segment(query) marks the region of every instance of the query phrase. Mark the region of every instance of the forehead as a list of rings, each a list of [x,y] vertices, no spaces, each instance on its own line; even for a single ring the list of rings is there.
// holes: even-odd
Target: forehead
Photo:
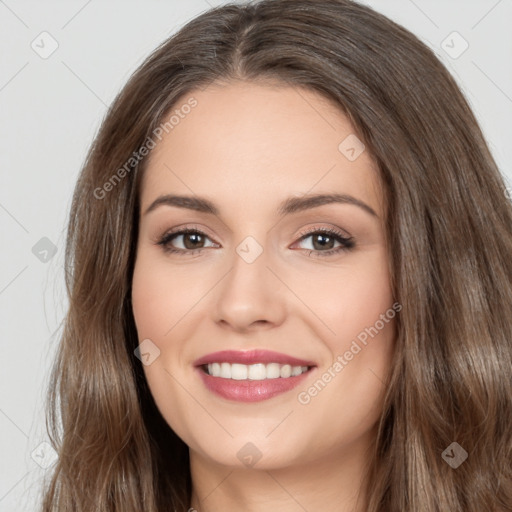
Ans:
[[[223,84],[215,83],[203,90],[195,90],[181,97],[164,119],[175,113],[173,128],[168,127],[161,140],[150,153],[142,181],[141,200],[143,209],[156,195],[170,192],[205,195],[233,201],[233,206],[257,210],[278,198],[295,194],[339,192],[359,196],[378,210],[382,210],[382,197],[376,164],[365,149],[357,156],[363,147],[355,134],[354,128],[344,113],[331,101],[311,90],[283,85],[242,82]],[[196,102],[194,108],[180,109],[192,99]]]

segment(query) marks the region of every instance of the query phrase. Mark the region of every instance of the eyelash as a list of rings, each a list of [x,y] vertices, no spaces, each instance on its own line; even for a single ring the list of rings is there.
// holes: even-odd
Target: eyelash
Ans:
[[[312,228],[300,233],[299,242],[313,234],[318,234],[327,235],[334,238],[342,245],[336,248],[325,251],[311,250],[307,250],[310,257],[313,252],[318,257],[322,257],[329,256],[353,249],[355,245],[353,237],[346,237],[340,232],[332,228]],[[169,245],[172,239],[180,235],[193,234],[197,234],[209,238],[205,233],[195,228],[185,228],[178,231],[165,233],[156,244],[162,246],[164,252],[176,254],[182,256],[193,254],[200,254],[206,247],[191,250],[183,249],[176,249]]]

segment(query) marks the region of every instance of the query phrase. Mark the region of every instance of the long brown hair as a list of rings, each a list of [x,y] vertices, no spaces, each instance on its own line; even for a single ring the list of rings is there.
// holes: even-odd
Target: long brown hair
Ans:
[[[130,299],[137,236],[139,183],[148,158],[140,158],[139,150],[153,138],[169,112],[215,81],[270,80],[315,91],[339,104],[379,167],[388,206],[387,231],[394,297],[403,306],[397,322],[397,347],[365,489],[368,512],[471,512],[512,510],[512,208],[505,192],[505,185],[470,107],[452,77],[433,52],[411,33],[370,8],[348,0],[265,0],[244,5],[232,4],[214,8],[192,20],[151,54],[134,74],[112,104],[93,143],[76,185],[70,216],[66,252],[66,283],[70,304],[48,390],[47,419],[50,439],[59,456],[44,494],[43,511],[106,511],[141,512],[186,511],[190,505],[191,483],[187,446],[177,437],[156,409],[134,350],[138,344]],[[455,469],[442,454],[455,441],[468,454],[468,458]]]

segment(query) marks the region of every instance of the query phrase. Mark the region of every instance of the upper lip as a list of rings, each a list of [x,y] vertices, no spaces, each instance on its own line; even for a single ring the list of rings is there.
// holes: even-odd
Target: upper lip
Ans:
[[[265,364],[274,362],[281,364],[288,364],[292,366],[315,366],[314,362],[290,356],[286,354],[260,349],[241,351],[233,350],[225,350],[211,353],[197,359],[194,363],[195,366],[200,366],[216,362],[218,363],[225,362],[232,364],[237,363],[248,365],[259,363]]]

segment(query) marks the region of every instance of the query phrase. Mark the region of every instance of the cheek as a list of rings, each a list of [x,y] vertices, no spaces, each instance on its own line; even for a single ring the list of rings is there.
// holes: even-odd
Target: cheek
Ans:
[[[329,347],[332,357],[349,349],[352,340],[359,338],[361,342],[370,337],[368,329],[375,335],[374,326],[379,332],[379,339],[393,337],[392,319],[396,316],[396,311],[392,309],[393,299],[387,262],[382,251],[375,251],[360,259],[357,263],[335,271],[331,269],[327,272],[318,272],[301,291],[302,296],[308,297],[308,304],[321,322],[319,334]]]
[[[336,334],[337,340],[357,339],[364,343],[367,335],[377,336],[375,329],[385,337],[387,336],[389,331],[388,325],[395,316],[395,312],[392,308],[393,299],[387,275],[378,273],[374,273],[353,274],[344,280],[344,292],[337,302],[338,307],[330,309],[329,313],[333,323]],[[343,348],[343,342],[339,347],[337,342],[338,349]]]
[[[184,317],[204,290],[197,282],[178,269],[172,269],[170,265],[162,264],[162,259],[155,258],[145,254],[141,254],[135,265],[132,283],[132,298],[133,312],[138,333],[139,339],[148,338],[155,338],[155,340],[163,340],[182,317]]]
[[[176,375],[176,368],[180,366],[183,344],[179,338],[172,338],[175,333],[174,328],[190,309],[192,299],[187,296],[194,294],[186,284],[185,277],[175,270],[170,274],[169,267],[147,252],[143,250],[138,256],[135,266],[132,282],[132,306],[139,342],[149,338],[160,351],[150,364],[142,366],[150,391],[160,412],[170,426],[180,435],[186,433],[181,421],[176,422],[176,418],[187,417],[189,407],[184,407],[188,402],[179,383],[183,378]],[[170,350],[169,341],[172,341],[172,350]]]
[[[341,418],[350,413],[356,422],[367,416],[369,424],[377,418],[385,387],[385,382],[392,365],[396,332],[396,317],[400,308],[398,304],[394,305],[387,264],[383,254],[376,252],[363,263],[355,265],[345,272],[334,273],[314,280],[308,296],[316,305],[315,312],[322,321],[322,337],[330,356],[319,371],[313,388],[303,389],[304,393],[299,401],[304,404],[310,403],[319,410],[337,411]]]
[[[164,289],[158,279],[157,272],[152,272],[150,267],[144,265],[144,261],[138,260],[135,267],[132,285],[132,301],[133,313],[138,333],[139,339],[148,338],[155,339],[160,337],[162,333],[165,316],[166,311],[170,311],[167,301],[168,297],[165,296]]]

